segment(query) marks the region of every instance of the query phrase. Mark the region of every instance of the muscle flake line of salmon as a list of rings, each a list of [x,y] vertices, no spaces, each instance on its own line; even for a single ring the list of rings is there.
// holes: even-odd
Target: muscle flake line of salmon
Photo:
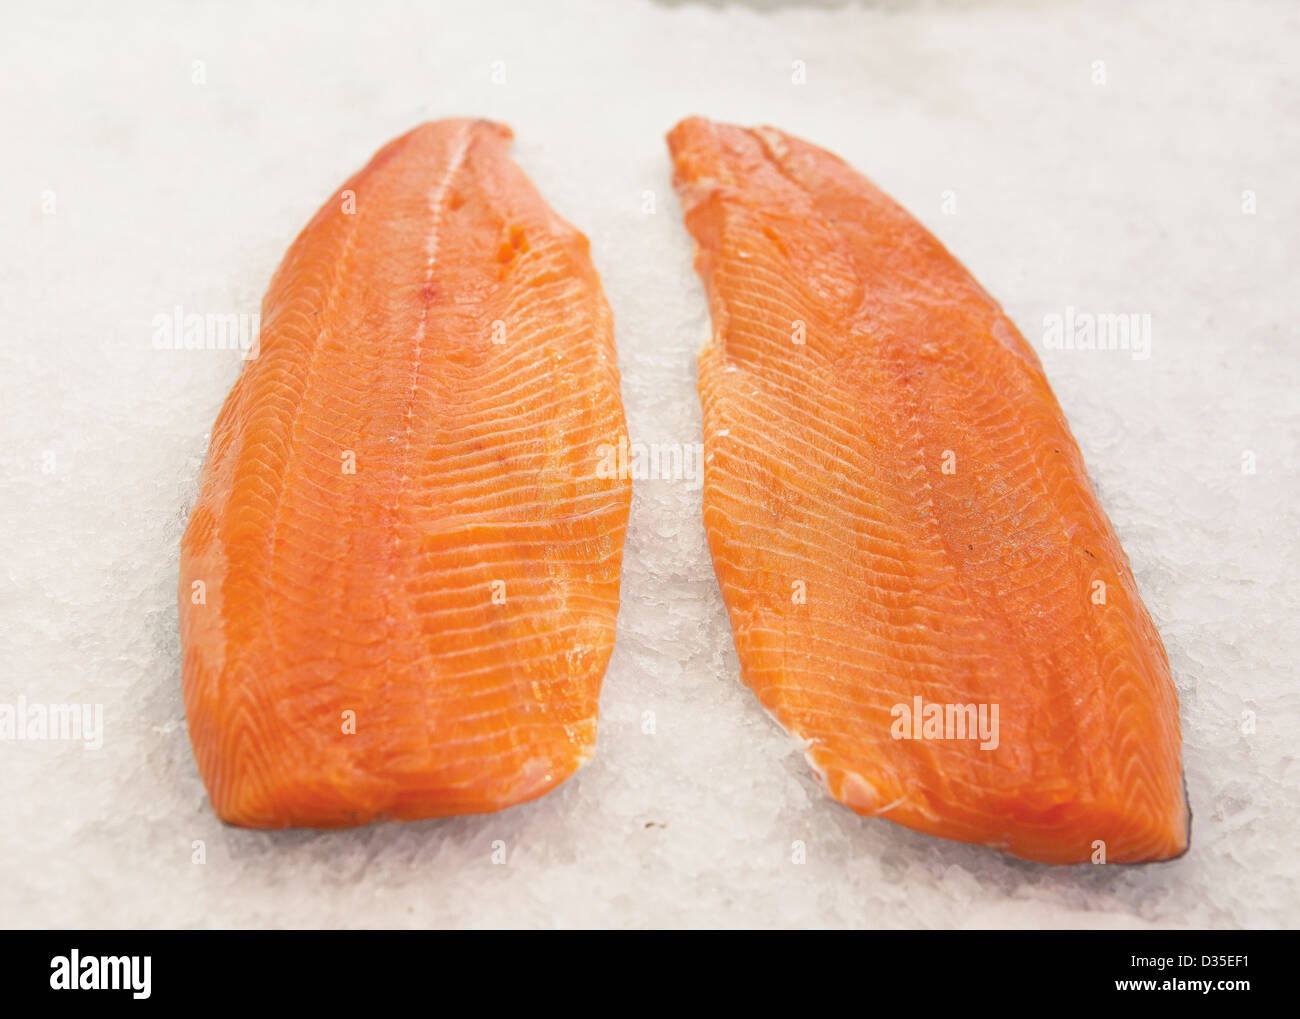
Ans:
[[[594,751],[599,687],[613,645],[630,481],[597,474],[598,447],[626,440],[610,312],[584,236],[556,215],[508,157],[510,130],[485,121],[449,120],[421,126],[386,146],[324,205],[289,249],[265,296],[258,356],[245,365],[215,424],[198,500],[181,544],[180,605],[184,694],[191,741],[215,811],[227,821],[255,827],[334,826],[495,810],[539,796],[573,773]]]
[[[834,797],[863,815],[881,816],[917,830],[1049,863],[1154,861],[1178,856],[1189,844],[1177,700],[1164,650],[1037,357],[995,301],[914,218],[836,156],[771,128],[750,130],[690,117],[668,135],[676,182],[710,302],[714,333],[698,360],[705,443],[704,522],[745,681],[786,729],[805,743],[812,768]],[[945,729],[895,725],[907,705],[997,708],[997,739],[944,738]]]

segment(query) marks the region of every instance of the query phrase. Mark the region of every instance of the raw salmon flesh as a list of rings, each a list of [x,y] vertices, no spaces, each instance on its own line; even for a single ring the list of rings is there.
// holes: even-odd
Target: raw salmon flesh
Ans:
[[[1090,486],[1081,455],[1034,352],[994,301],[919,222],[838,157],[772,128],[744,129],[692,117],[668,135],[678,189],[710,302],[713,337],[698,358],[705,444],[704,522],[745,681],[787,730],[804,743],[811,768],[833,796],[860,814],[884,817],[913,829],[1048,863],[1157,861],[1179,856],[1188,846],[1189,817],[1181,771],[1178,703],[1165,654],[1111,525]]]
[[[599,687],[613,644],[630,489],[627,480],[597,476],[598,449],[625,434],[610,313],[584,237],[552,211],[508,156],[510,130],[483,120],[447,120],[421,126],[386,146],[320,209],[286,254],[264,300],[259,354],[247,363],[215,422],[196,506],[182,540],[180,606],[184,697],[191,740],[215,812],[226,821],[254,827],[333,826],[494,810],[537,797],[570,775],[594,753]]]

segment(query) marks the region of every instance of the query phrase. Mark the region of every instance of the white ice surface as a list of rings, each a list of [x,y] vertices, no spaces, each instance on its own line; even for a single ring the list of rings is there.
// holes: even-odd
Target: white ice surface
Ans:
[[[62,742],[0,742],[0,925],[138,926],[834,925],[839,926],[1292,926],[1300,922],[1297,565],[1300,426],[1297,363],[1300,113],[1294,4],[988,4],[799,9],[547,1],[543,3],[333,6],[133,4],[138,14],[84,13],[61,4],[7,5],[2,40],[0,334],[0,701],[102,703],[103,749]],[[1048,869],[857,817],[819,791],[800,753],[744,688],[702,534],[698,488],[664,481],[638,485],[628,537],[618,644],[604,686],[597,758],[551,796],[498,815],[324,833],[260,833],[224,827],[212,815],[189,748],[180,693],[175,597],[178,543],[214,416],[240,366],[232,353],[152,350],[152,317],[172,311],[254,312],[281,253],[323,200],[380,145],[422,119],[467,114],[502,119],[516,130],[515,156],[553,205],[588,234],[613,307],[631,437],[646,442],[696,442],[700,429],[694,360],[708,317],[670,181],[663,132],[685,114],[781,126],[848,158],[927,223],[1005,306],[1040,353],[1168,648],[1182,702],[1187,786],[1195,816],[1191,852],[1168,866]],[[1066,308],[1152,315],[1153,356],[1041,350],[1043,316]],[[806,62],[806,84],[791,83],[793,61]],[[492,863],[493,840],[506,843],[508,862]]]

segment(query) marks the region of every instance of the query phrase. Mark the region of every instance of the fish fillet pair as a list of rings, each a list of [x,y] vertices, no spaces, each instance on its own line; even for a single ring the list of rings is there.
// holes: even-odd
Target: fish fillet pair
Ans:
[[[613,646],[631,482],[598,466],[625,435],[610,311],[582,235],[552,211],[508,156],[509,130],[481,120],[427,123],[386,146],[324,206],[290,248],[265,297],[261,343],[221,410],[182,551],[180,596],[184,691],[191,741],[215,810],[225,821],[254,827],[335,826],[496,810],[540,796],[570,775],[594,753],[599,685]],[[747,130],[690,117],[669,134],[677,184],[710,300],[714,335],[698,359],[705,442],[704,524],[746,683],[796,738],[830,794],[857,812],[1042,862],[1136,862],[1174,858],[1188,845],[1177,702],[1164,651],[1036,356],[998,306],[917,221],[834,155],[772,129]]]

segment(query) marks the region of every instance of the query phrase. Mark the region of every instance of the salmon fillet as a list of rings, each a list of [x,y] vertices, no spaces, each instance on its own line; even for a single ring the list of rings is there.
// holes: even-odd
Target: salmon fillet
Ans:
[[[785,728],[804,743],[809,764],[833,797],[863,815],[884,817],[913,829],[1047,863],[1156,861],[1178,856],[1187,848],[1189,820],[1181,771],[1178,703],[1165,652],[1037,357],[999,306],[919,222],[838,157],[772,128],[744,129],[692,117],[668,135],[678,188],[710,303],[713,337],[698,358],[705,450],[704,523],[745,681]]]
[[[247,364],[215,422],[199,495],[180,547],[180,611],[184,698],[192,745],[214,809],[225,821],[255,827],[334,826],[496,810],[539,796],[573,773],[595,750],[598,693],[615,635],[622,548],[630,500],[628,480],[598,475],[599,448],[626,434],[610,313],[584,237],[552,211],[508,155],[511,131],[486,121],[446,120],[421,126],[387,145],[322,207],[285,255],[264,300],[259,355]]]

